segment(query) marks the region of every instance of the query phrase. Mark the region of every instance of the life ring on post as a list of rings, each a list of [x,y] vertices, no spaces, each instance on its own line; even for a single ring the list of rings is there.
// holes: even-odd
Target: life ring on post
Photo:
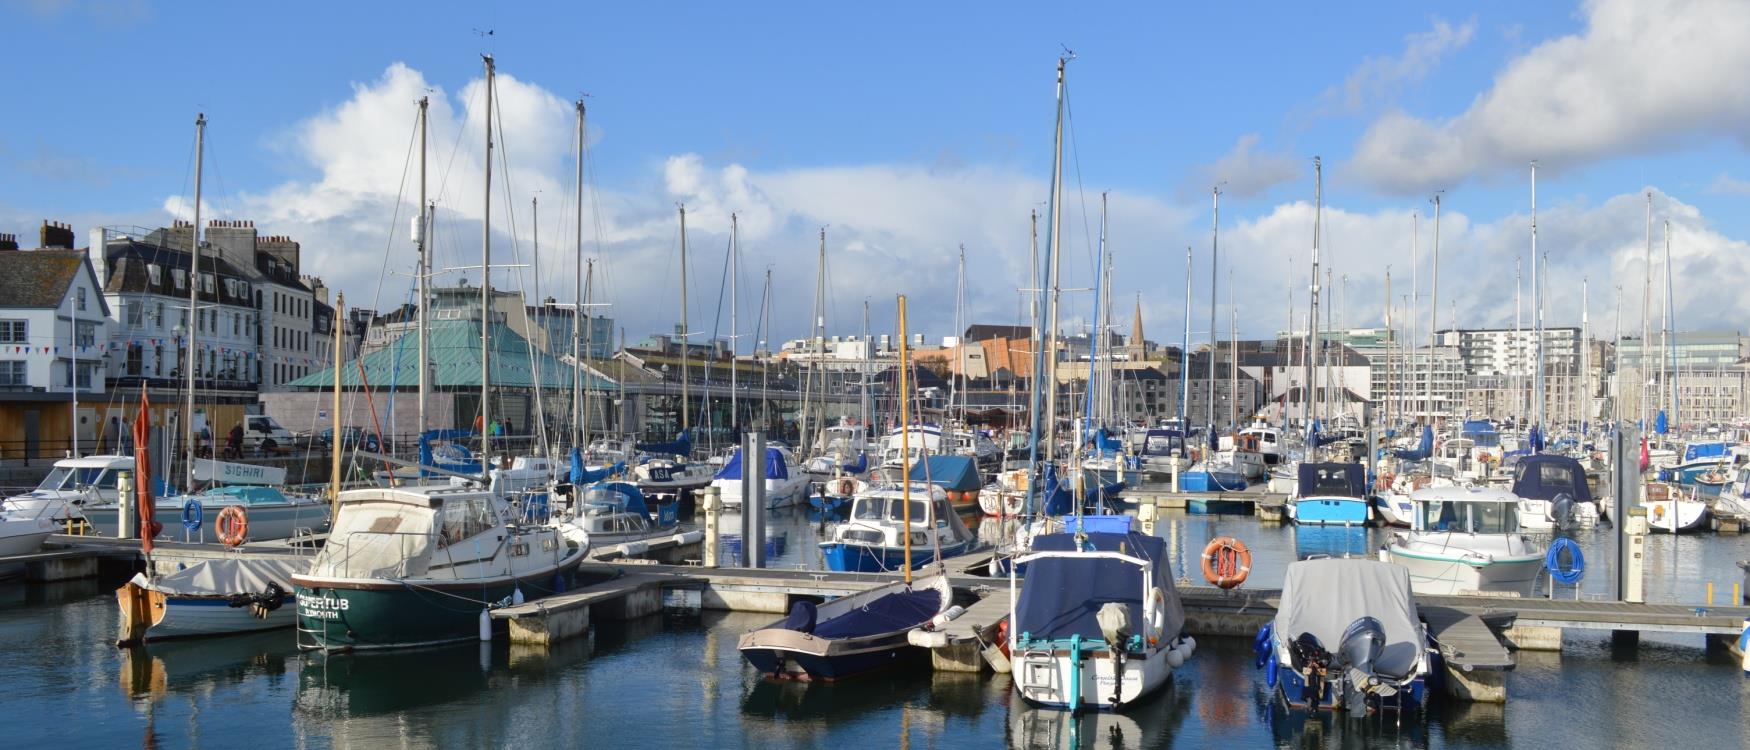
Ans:
[[[856,483],[854,479],[848,478],[840,478],[837,484],[838,495],[849,496],[854,494]]]
[[[240,545],[247,539],[248,523],[246,511],[240,506],[232,505],[224,508],[219,514],[216,520],[217,533],[221,541],[228,546],[235,547]]]
[[[1204,549],[1201,559],[1202,572],[1208,582],[1222,589],[1231,589],[1240,585],[1247,579],[1252,561],[1251,553],[1244,543],[1232,537],[1219,537],[1210,541]]]

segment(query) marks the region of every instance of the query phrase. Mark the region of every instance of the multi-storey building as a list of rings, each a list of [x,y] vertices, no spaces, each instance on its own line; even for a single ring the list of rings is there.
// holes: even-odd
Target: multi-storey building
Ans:
[[[67,226],[45,222],[41,234],[41,250],[21,251],[15,235],[0,234],[0,457],[29,459],[74,448],[69,437],[78,434],[81,450],[92,447],[98,422],[97,411],[105,385],[109,309],[96,276],[82,251],[72,249],[74,232]],[[76,412],[73,404],[84,400]]]

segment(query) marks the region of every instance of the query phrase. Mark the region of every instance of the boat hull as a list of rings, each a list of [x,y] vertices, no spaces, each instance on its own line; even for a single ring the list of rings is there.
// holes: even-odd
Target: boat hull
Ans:
[[[866,572],[873,573],[899,571],[904,565],[906,558],[903,548],[895,548],[834,542],[824,542],[819,545],[827,567],[836,572]],[[912,570],[918,569],[925,565],[936,562],[937,558],[933,548],[926,546],[921,549],[914,547],[910,558]],[[970,543],[961,543],[942,547],[941,554],[944,559],[964,554],[970,547]]]
[[[1179,475],[1179,489],[1184,492],[1213,492],[1238,491],[1246,489],[1248,485],[1244,477],[1239,472],[1225,471],[1190,471]]]
[[[1536,555],[1497,559],[1485,562],[1456,555],[1436,555],[1405,550],[1395,544],[1388,548],[1390,560],[1409,569],[1413,593],[1430,595],[1450,595],[1471,592],[1499,592],[1530,596],[1543,567],[1543,555]]]
[[[1290,500],[1286,506],[1286,511],[1293,522],[1304,525],[1333,525],[1364,526],[1370,518],[1370,505],[1365,499],[1345,497],[1307,497]]]
[[[1414,514],[1414,505],[1406,495],[1393,492],[1389,492],[1377,495],[1373,499],[1374,511],[1382,523],[1390,526],[1408,528],[1413,524]]]
[[[1011,653],[1015,690],[1030,703],[1047,707],[1110,710],[1121,710],[1159,689],[1170,680],[1172,672],[1168,648],[1159,648],[1139,654],[1130,654],[1125,661],[1121,678],[1114,661],[1105,650],[1082,652],[1079,673],[1079,689],[1073,697],[1070,688],[1078,673],[1069,650],[1025,650]],[[1189,657],[1190,646],[1175,644],[1177,648],[1185,648]],[[1072,701],[1079,701],[1080,706],[1071,706]]]
[[[828,655],[778,648],[744,647],[741,652],[745,659],[760,673],[780,679],[789,679],[805,681],[836,681],[855,677],[904,663],[921,655],[922,650],[909,645],[904,631],[868,641],[844,652]]]
[[[574,572],[582,555],[563,564],[540,568],[521,576],[473,581],[400,581],[379,579],[337,582],[296,579],[298,645],[301,649],[334,651],[406,648],[478,639],[481,613],[490,605],[510,598],[518,587],[529,593],[555,590],[554,577]]]
[[[288,595],[280,607],[267,613],[265,618],[255,618],[250,607],[233,607],[223,598],[165,597],[163,618],[149,628],[147,638],[154,641],[169,638],[224,635],[290,627],[296,623],[296,598]]]
[[[1186,511],[1191,514],[1216,515],[1238,515],[1247,514],[1251,510],[1250,503],[1246,501],[1194,497],[1187,500]]]
[[[292,538],[300,529],[321,530],[328,526],[327,505],[322,503],[294,503],[281,505],[238,505],[245,510],[248,524],[248,541]],[[82,509],[82,513],[98,536],[116,537],[119,529],[119,510],[114,506]],[[154,508],[155,518],[164,526],[157,538],[165,540],[180,539],[185,529],[177,522],[182,512],[182,504],[168,504],[160,502]],[[203,511],[208,540],[216,540],[216,530],[212,528],[223,505],[206,505]],[[201,532],[190,532],[191,538],[198,539]]]
[[[13,533],[8,533],[0,537],[0,556],[10,556],[35,553],[41,551],[42,545],[51,532],[46,530],[32,530],[27,532]]]

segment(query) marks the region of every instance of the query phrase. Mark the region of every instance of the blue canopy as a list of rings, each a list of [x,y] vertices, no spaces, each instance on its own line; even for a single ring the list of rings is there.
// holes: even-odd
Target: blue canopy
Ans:
[[[1014,629],[1033,639],[1065,639],[1077,634],[1093,640],[1103,636],[1095,615],[1105,603],[1119,603],[1129,610],[1130,620],[1141,631],[1143,587],[1140,569],[1122,561],[1093,557],[1046,557],[1028,562],[1027,585],[1023,587],[1016,607]],[[1163,538],[1134,533],[1121,534],[1088,532],[1084,549],[1117,552],[1152,561],[1152,578],[1169,596],[1169,609],[1179,606]],[[1033,540],[1034,552],[1078,550],[1077,534],[1062,533],[1036,536]],[[1169,619],[1183,614],[1169,611]]]
[[[1655,432],[1658,434],[1667,434],[1669,429],[1668,420],[1665,410],[1660,410],[1657,415],[1655,422]]]
[[[1540,454],[1523,457],[1516,468],[1512,491],[1515,496],[1529,499],[1552,500],[1559,494],[1566,494],[1576,502],[1588,502],[1592,500],[1583,468],[1577,459],[1555,454]]]
[[[674,441],[663,443],[641,443],[636,445],[636,449],[643,452],[687,457],[691,455],[692,449],[690,438],[690,430],[682,430]]]
[[[957,455],[932,455],[926,457],[924,461],[912,466],[909,478],[915,481],[928,481],[951,491],[978,491],[983,485],[973,457]]]
[[[590,486],[585,495],[585,501],[606,502],[624,506],[624,509],[628,512],[647,516],[649,512],[642,491],[635,485],[623,482],[606,482]]]
[[[1431,426],[1425,425],[1418,447],[1412,450],[1399,450],[1393,451],[1393,455],[1398,459],[1410,461],[1424,461],[1432,455],[1433,445],[1433,435]]]
[[[1360,464],[1346,463],[1302,463],[1298,467],[1297,497],[1327,496],[1359,498],[1366,496],[1364,469]]]
[[[419,438],[418,463],[423,467],[430,467],[457,473],[478,474],[483,468],[481,462],[476,460],[468,449],[458,441],[473,437],[474,433],[466,430],[448,429],[434,429],[422,433]],[[432,444],[437,441],[447,442],[450,450],[460,456],[462,460],[437,461]],[[422,471],[422,476],[428,475]]]
[[[766,450],[765,477],[769,479],[788,479],[787,467],[781,449],[769,447]],[[714,479],[742,479],[742,451],[738,448],[730,459],[716,475]]]
[[[625,465],[623,461],[617,462],[609,467],[593,470],[586,469],[583,460],[582,451],[574,446],[571,454],[569,474],[569,479],[574,486],[590,484],[600,481],[624,471]]]
[[[1103,426],[1095,431],[1090,439],[1095,450],[1101,455],[1106,456],[1115,455],[1121,452],[1123,447],[1121,441],[1111,436]]]
[[[1729,451],[1728,443],[1721,441],[1702,442],[1690,443],[1685,446],[1684,456],[1683,460],[1686,462],[1700,459],[1719,458],[1727,455]]]
[[[841,467],[844,472],[852,474],[861,474],[868,470],[868,458],[866,453],[859,453],[855,462],[850,464],[845,464]]]

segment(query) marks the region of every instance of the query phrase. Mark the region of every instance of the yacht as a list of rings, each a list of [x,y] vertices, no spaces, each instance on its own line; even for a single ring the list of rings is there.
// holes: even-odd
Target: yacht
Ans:
[[[844,572],[889,572],[902,569],[907,563],[907,540],[909,536],[910,566],[915,569],[971,551],[980,544],[950,503],[947,491],[938,485],[913,480],[910,484],[910,524],[905,523],[907,486],[896,483],[879,483],[871,485],[853,498],[849,520],[834,527],[829,541],[819,542],[820,553],[831,570]]]
[[[767,446],[764,468],[764,482],[765,504],[766,508],[782,508],[803,501],[809,486],[809,475],[802,471],[791,452],[785,447]],[[744,464],[742,451],[737,449],[709,483],[717,489],[723,508],[730,511],[738,511],[743,505],[743,480]]]
[[[981,433],[965,429],[945,428],[930,424],[914,424],[905,429],[894,428],[882,444],[881,463],[883,468],[892,469],[921,462],[923,456],[948,453],[972,457],[981,467],[994,466],[1002,457],[1002,451],[995,442]],[[903,452],[909,445],[910,454],[909,461]]]

